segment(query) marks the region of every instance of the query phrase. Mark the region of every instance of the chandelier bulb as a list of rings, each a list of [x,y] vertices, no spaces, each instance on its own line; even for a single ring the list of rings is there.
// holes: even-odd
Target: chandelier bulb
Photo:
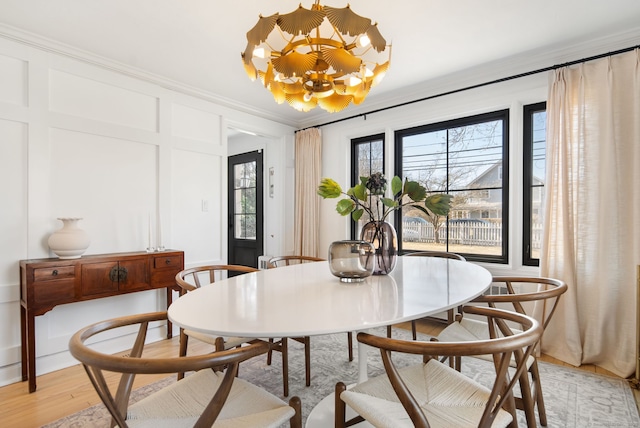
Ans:
[[[362,79],[359,78],[355,76],[350,76],[348,80],[348,86],[356,86],[362,83]]]
[[[313,96],[314,95],[310,92],[308,92],[304,94],[303,99],[305,102],[309,102]]]
[[[356,40],[358,40],[358,44],[357,42],[358,47],[363,48],[369,46],[371,42],[369,37],[365,34],[363,34]]]
[[[262,59],[266,58],[270,56],[270,52],[263,47],[258,47],[254,49],[253,54],[254,57],[262,58]]]

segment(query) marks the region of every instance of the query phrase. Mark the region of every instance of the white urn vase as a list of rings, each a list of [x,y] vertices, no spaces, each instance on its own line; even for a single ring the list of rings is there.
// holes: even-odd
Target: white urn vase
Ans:
[[[48,244],[51,250],[61,259],[71,259],[80,258],[82,254],[86,251],[90,243],[89,235],[83,230],[78,227],[78,221],[83,218],[57,218],[63,222],[63,227],[52,234],[48,239]]]

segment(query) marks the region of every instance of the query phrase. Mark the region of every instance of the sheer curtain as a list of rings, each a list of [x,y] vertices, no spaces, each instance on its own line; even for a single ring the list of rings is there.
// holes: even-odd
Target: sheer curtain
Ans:
[[[296,255],[318,257],[318,240],[320,199],[317,193],[317,188],[321,179],[321,151],[322,145],[321,132],[317,127],[297,132],[295,142],[295,212],[294,235],[294,249]]]
[[[640,50],[556,70],[551,78],[547,108],[547,199],[545,203],[545,228],[541,260],[541,275],[564,279],[569,287],[544,337],[542,348],[543,352],[574,365],[595,364],[623,377],[631,375],[635,369],[636,347],[636,293],[635,270],[640,261]]]

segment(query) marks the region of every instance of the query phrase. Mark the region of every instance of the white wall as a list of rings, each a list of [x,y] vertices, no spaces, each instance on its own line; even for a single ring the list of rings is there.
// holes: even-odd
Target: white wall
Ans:
[[[385,169],[388,176],[394,176],[394,131],[498,110],[510,109],[509,130],[510,194],[509,265],[483,264],[494,274],[518,273],[531,275],[537,273],[537,268],[523,267],[521,251],[522,245],[522,135],[523,105],[545,101],[547,96],[547,74],[539,74],[528,77],[436,98],[402,107],[391,109],[368,115],[364,118],[358,118],[322,127],[323,139],[323,165],[322,176],[332,178],[339,182],[343,188],[349,187],[350,173],[350,140],[354,138],[385,133]],[[323,200],[321,204],[321,217],[320,248],[328,248],[331,242],[347,238],[349,234],[349,217],[342,217],[335,212],[335,200]]]
[[[155,83],[137,78],[128,70],[113,70],[65,55],[0,37],[0,178],[2,185],[0,192],[0,385],[20,381],[19,260],[54,256],[46,244],[48,236],[62,225],[56,218],[65,216],[84,217],[79,225],[89,233],[92,243],[85,254],[144,250],[148,245],[149,218],[155,247],[160,230],[164,247],[185,250],[185,265],[226,261],[226,188],[227,126],[249,124],[251,129],[271,139],[263,146],[268,159],[284,159],[294,136],[292,128],[217,105],[202,98],[175,92]],[[150,291],[61,306],[36,319],[37,374],[43,374],[75,363],[66,350],[69,337],[81,327],[96,321],[121,315],[165,309],[164,291]],[[268,197],[266,203],[270,218],[282,217],[282,201],[274,208]],[[280,239],[288,231],[277,224],[268,230]],[[150,340],[156,340],[166,333],[162,326],[151,331]],[[115,340],[110,345],[114,352],[128,345]],[[210,201],[208,212],[202,209],[202,200]]]

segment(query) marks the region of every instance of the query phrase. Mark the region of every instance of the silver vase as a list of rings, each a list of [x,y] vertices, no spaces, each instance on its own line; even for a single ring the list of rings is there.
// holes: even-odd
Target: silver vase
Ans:
[[[375,264],[374,259],[374,249],[370,242],[353,240],[335,241],[330,245],[328,257],[329,265],[332,274],[339,278],[343,282],[360,282],[371,275],[374,269]]]

